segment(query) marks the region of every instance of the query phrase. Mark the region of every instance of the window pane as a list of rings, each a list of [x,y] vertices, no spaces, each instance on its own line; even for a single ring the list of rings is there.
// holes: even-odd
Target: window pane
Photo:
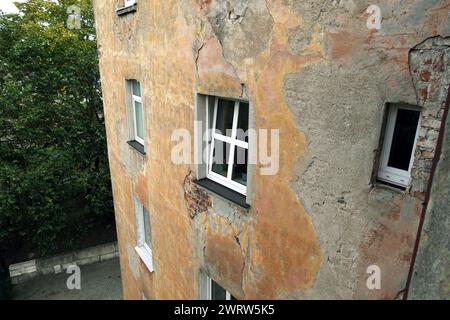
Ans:
[[[135,121],[136,129],[137,136],[142,139],[144,139],[143,117],[143,110],[142,105],[140,102],[136,102],[135,100],[135,113],[136,117]]]
[[[397,117],[393,137],[389,158],[388,166],[403,170],[408,171],[414,145],[417,127],[419,120],[420,112],[418,111],[403,109],[398,109]]]
[[[148,211],[144,208],[143,210],[143,214],[144,232],[144,239],[146,244],[151,248],[151,228]]]
[[[132,89],[133,95],[141,97],[140,83],[138,81],[134,80],[132,80]]]
[[[234,158],[232,177],[232,180],[246,186],[247,184],[247,166],[248,154],[248,150],[240,147],[236,147]]]
[[[213,280],[211,278],[211,299],[214,300],[226,300],[226,291],[221,287]]]
[[[232,129],[235,101],[220,99],[218,101],[216,128],[222,135],[231,136],[231,131]]]
[[[247,130],[248,130],[249,116],[249,104],[247,103],[241,102],[240,104],[238,117],[237,132],[237,139],[248,142],[248,136],[246,136]]]
[[[228,158],[230,146],[229,144],[219,140],[215,140],[214,143],[213,162],[212,167],[212,171],[216,173],[225,177],[227,177],[228,167]]]

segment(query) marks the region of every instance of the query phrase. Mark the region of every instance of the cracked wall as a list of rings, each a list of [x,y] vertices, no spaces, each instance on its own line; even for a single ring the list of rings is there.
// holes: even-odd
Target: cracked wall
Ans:
[[[409,294],[409,299],[450,299],[450,239],[449,235],[450,221],[448,213],[450,202],[449,192],[450,188],[450,172],[449,168],[450,144],[450,119],[447,115],[443,136],[442,149],[434,176],[430,199],[428,204],[421,236]],[[416,85],[421,92],[435,92],[433,96],[441,104],[441,108],[437,108],[430,115],[424,125],[423,136],[433,139],[423,139],[420,143],[419,156],[426,159],[430,156],[429,141],[437,139],[438,131],[444,110],[445,101],[443,100],[447,94],[447,109],[450,102],[450,90],[445,91],[450,85],[449,59],[450,55],[450,39],[434,38],[423,43],[414,50],[414,54],[418,60],[422,61],[415,71],[419,76]],[[433,85],[438,82],[444,82],[444,86]],[[428,100],[428,94],[421,99]]]
[[[200,270],[206,272],[239,299],[396,298],[404,287],[429,170],[427,161],[432,158],[435,146],[434,136],[441,116],[444,69],[439,69],[439,50],[422,48],[428,38],[450,35],[449,1],[391,1],[382,4],[383,19],[381,31],[368,30],[366,26],[368,1],[204,0],[139,1],[136,13],[117,18],[114,11],[120,0],[97,1],[95,9],[108,141],[125,298],[139,299],[143,292],[147,298],[194,299],[199,297]],[[252,180],[252,207],[247,212],[210,193],[204,193],[192,185],[190,173],[195,172],[195,165],[176,165],[171,162],[171,132],[177,128],[187,128],[192,134],[196,93],[240,98],[243,94],[254,104],[254,128],[280,129],[280,170],[276,176],[261,176],[257,165]],[[424,121],[412,185],[404,193],[373,184],[372,178],[386,103],[403,102],[422,106]],[[128,147],[124,79],[141,80],[145,108],[147,157],[142,158]],[[152,225],[155,273],[149,274],[134,251],[135,231],[133,194],[149,209]],[[382,290],[370,291],[365,287],[366,268],[372,264],[380,265],[382,272]],[[421,56],[423,52],[431,56],[429,68]]]
[[[449,158],[450,156],[450,118],[447,118],[443,150],[437,171],[435,176],[430,200],[426,214],[417,259],[414,267],[414,271],[409,295],[409,299],[425,299],[429,300],[450,299],[450,239],[449,235],[450,221],[448,211],[449,206],[450,180]]]

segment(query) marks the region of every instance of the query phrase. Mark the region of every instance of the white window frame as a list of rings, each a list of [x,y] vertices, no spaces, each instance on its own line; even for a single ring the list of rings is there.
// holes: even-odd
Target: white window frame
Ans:
[[[419,119],[417,126],[415,138],[412,151],[408,170],[402,170],[397,168],[391,167],[388,165],[392,144],[393,137],[399,109],[411,110],[421,112],[420,107],[416,107],[404,105],[390,105],[389,108],[384,141],[380,161],[380,166],[378,174],[378,179],[382,181],[402,187],[407,187],[411,181],[411,170],[414,162],[416,149],[421,125],[421,114],[420,112]]]
[[[127,7],[134,6],[132,5],[136,4],[136,0],[124,0],[124,5],[125,9]]]
[[[208,276],[207,275],[206,292],[206,300],[212,300],[212,278]],[[228,291],[224,289],[226,293],[226,300],[231,300],[231,295]]]
[[[136,103],[140,103],[142,107],[142,117],[143,133],[145,137],[145,123],[144,110],[144,106],[142,96],[142,89],[141,84],[139,81],[135,80],[130,80],[130,85],[132,101],[133,120],[134,140],[144,146],[144,138],[139,137],[137,133],[137,128],[136,107]],[[136,81],[139,85],[140,90],[141,92],[141,96],[138,96],[134,95],[133,88],[133,81]]]
[[[237,139],[237,127],[240,104],[240,101],[224,98],[207,96],[207,107],[206,112],[207,128],[212,128],[212,135],[210,144],[207,146],[209,158],[208,159],[206,177],[224,186],[244,195],[247,195],[247,187],[239,183],[232,180],[232,176],[234,160],[235,147],[240,147],[248,150],[249,146],[248,142]],[[218,104],[219,99],[234,101],[235,102],[234,109],[232,130],[231,137],[229,137],[220,133],[216,132],[216,128]],[[213,158],[215,142],[216,139],[229,144],[230,146],[230,150],[228,160],[228,168],[227,177],[224,177],[212,171]],[[215,99],[214,103],[213,120],[212,127],[209,123],[209,101],[210,97]],[[207,141],[210,141],[209,130],[208,131]],[[247,164],[247,172],[248,170],[248,162]],[[226,153],[226,150],[222,151]]]
[[[144,214],[149,214],[147,210],[145,209],[143,205],[139,200],[135,199],[135,203],[137,234],[137,246],[134,248],[150,272],[154,271],[152,254],[152,250],[145,241],[145,228],[144,224],[145,222],[144,218]],[[149,224],[151,219],[148,219]]]

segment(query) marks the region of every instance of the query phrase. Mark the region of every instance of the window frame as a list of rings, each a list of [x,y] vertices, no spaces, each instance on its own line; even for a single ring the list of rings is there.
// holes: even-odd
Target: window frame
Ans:
[[[142,91],[141,83],[138,81],[134,79],[135,80],[130,80],[131,97],[133,117],[133,129],[134,135],[133,139],[137,142],[144,146],[145,144],[145,130],[144,109],[144,105],[142,97]],[[144,136],[143,138],[139,137],[138,134],[136,112],[136,103],[140,103],[142,108],[142,129]],[[139,85],[140,93],[141,91],[141,96],[138,96],[134,94],[133,89],[133,82],[135,82]]]
[[[247,194],[247,187],[239,183],[232,180],[235,149],[238,147],[245,149],[249,152],[249,143],[241,140],[237,139],[237,129],[239,110],[242,101],[228,98],[206,96],[206,114],[207,128],[211,128],[212,130],[207,130],[207,141],[209,141],[206,147],[207,148],[208,160],[206,168],[206,177],[209,179],[237,192],[246,196]],[[216,132],[217,123],[218,103],[219,99],[234,101],[234,110],[231,137],[229,137],[220,133]],[[214,152],[215,140],[218,140],[227,144],[230,146],[228,158],[228,166],[227,177],[224,177],[212,171],[213,157]],[[213,121],[212,126],[210,126],[209,107],[209,99],[214,97],[214,107],[212,121]],[[248,171],[248,162],[247,165],[247,173]],[[212,135],[210,138],[210,131]]]
[[[206,300],[211,300],[212,302],[212,283],[213,279],[211,277],[207,276],[206,281]],[[232,300],[231,299],[231,294],[227,290],[222,287],[221,287],[226,293],[226,301]]]
[[[381,181],[402,187],[407,187],[411,181],[411,173],[415,157],[415,153],[417,146],[421,124],[421,120],[422,113],[420,107],[401,104],[390,104],[388,112],[384,139],[380,159],[380,163],[377,178]],[[398,109],[410,110],[419,112],[419,119],[417,125],[412,151],[411,153],[409,166],[408,170],[402,170],[388,165],[391,152],[394,132],[397,121]]]
[[[136,0],[124,0],[124,8],[127,8],[132,6],[136,4]]]
[[[116,11],[116,12],[118,16],[122,16],[138,11],[136,10],[137,4],[137,0],[124,0],[122,1],[123,5],[118,5],[121,6],[117,8]]]
[[[137,239],[137,244],[135,248],[136,251],[150,272],[154,272],[153,261],[153,255],[152,248],[146,243],[145,228],[145,221],[144,214],[148,215],[147,220],[149,224],[149,228],[151,231],[151,225],[149,213],[142,203],[137,199],[135,199],[136,223],[137,231],[136,229]],[[151,232],[150,234],[150,245],[152,245]]]

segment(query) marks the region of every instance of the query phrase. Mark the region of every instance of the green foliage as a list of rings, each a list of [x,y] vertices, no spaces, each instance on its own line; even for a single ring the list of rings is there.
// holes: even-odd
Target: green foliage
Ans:
[[[0,13],[0,242],[13,240],[27,243],[41,254],[49,253],[63,243],[69,244],[81,236],[93,219],[101,219],[112,214],[112,200],[103,116],[94,23],[91,0],[61,0],[57,3],[47,0],[31,0],[16,4],[22,14],[14,15]],[[68,15],[66,9],[74,3],[81,8],[82,21],[80,30],[69,30],[66,26]]]

